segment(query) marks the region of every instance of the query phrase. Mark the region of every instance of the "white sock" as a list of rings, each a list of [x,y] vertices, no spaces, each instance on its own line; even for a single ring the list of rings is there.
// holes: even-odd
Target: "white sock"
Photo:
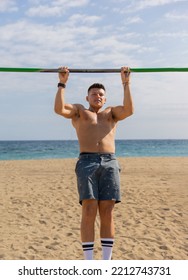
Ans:
[[[112,251],[113,247],[114,239],[110,238],[101,238],[102,252],[102,259],[105,260],[111,260],[112,255]]]
[[[87,260],[93,260],[93,254],[94,242],[82,242],[82,246],[84,255],[84,259]]]

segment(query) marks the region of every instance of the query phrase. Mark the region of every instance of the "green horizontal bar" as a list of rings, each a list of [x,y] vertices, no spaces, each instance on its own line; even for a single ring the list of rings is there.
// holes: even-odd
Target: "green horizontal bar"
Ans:
[[[132,69],[131,67],[131,72],[188,72],[188,68],[170,68],[166,67],[168,68],[134,68]]]
[[[0,67],[0,72],[41,72],[39,71],[43,69],[37,68],[22,68],[6,67]]]
[[[33,68],[20,68],[4,67],[0,67],[0,72],[37,72],[48,73],[52,73],[63,72],[58,69],[60,68],[55,69],[51,69]],[[175,68],[169,67],[171,68],[166,67],[168,68],[130,68],[130,71],[133,72],[176,72],[188,72],[188,68]],[[121,72],[121,69],[71,69],[70,67],[69,72],[72,73],[117,73]]]

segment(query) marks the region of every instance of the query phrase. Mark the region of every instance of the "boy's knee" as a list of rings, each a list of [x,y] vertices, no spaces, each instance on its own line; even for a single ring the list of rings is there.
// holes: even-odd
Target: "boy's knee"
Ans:
[[[111,204],[111,201],[107,201],[109,202],[100,203],[100,209],[99,207],[100,217],[104,219],[112,219],[113,217],[114,203],[112,202]]]
[[[90,200],[84,201],[83,200],[82,207],[82,215],[86,218],[92,219],[91,218],[96,216],[97,212],[97,208],[98,206],[97,201],[93,200],[89,201]]]

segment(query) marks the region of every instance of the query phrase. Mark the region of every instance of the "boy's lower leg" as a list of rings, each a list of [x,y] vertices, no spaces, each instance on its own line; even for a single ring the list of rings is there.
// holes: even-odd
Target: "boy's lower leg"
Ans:
[[[100,201],[99,206],[99,210],[101,222],[101,228],[100,233],[101,237],[102,253],[102,259],[105,260],[110,260],[112,256],[112,253],[114,241],[114,236],[115,232],[114,227],[113,213],[115,201]]]
[[[81,230],[81,234],[82,246],[85,260],[91,260],[93,259],[94,239],[94,228],[96,215],[97,213],[98,203],[96,200],[92,199],[93,200],[84,200],[82,203],[82,213]]]

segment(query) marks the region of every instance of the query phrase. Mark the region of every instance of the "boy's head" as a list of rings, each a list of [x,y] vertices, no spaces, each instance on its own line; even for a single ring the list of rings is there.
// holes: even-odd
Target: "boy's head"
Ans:
[[[102,108],[106,101],[106,91],[104,85],[103,85],[99,83],[93,83],[88,89],[88,96],[87,94],[86,99],[89,103],[91,107],[96,108]]]
[[[93,88],[102,89],[105,91],[106,91],[104,85],[99,83],[95,83],[91,85],[88,89],[88,93],[89,95],[89,91]]]

